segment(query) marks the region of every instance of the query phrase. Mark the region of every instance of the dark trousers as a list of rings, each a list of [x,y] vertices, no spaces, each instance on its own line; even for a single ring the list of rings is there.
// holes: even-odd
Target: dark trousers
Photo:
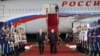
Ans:
[[[1,56],[8,56],[8,51],[7,53],[8,48],[7,50],[8,46],[7,48],[7,43],[3,43],[1,44],[2,52]]]
[[[14,49],[15,53],[15,56],[19,56],[19,50],[18,46],[16,46],[14,47],[15,51]]]
[[[50,46],[50,52],[53,53],[57,53],[57,51],[56,44],[51,43]]]
[[[23,44],[19,46],[19,52],[21,53],[25,51],[25,44]]]
[[[83,53],[86,53],[87,46],[87,42],[85,41],[83,41]]]
[[[55,12],[58,12],[59,9],[55,9]]]
[[[77,51],[82,52],[82,44],[80,43],[78,43],[77,47]]]
[[[43,43],[39,43],[39,50],[40,54],[43,54],[44,50],[44,44]]]

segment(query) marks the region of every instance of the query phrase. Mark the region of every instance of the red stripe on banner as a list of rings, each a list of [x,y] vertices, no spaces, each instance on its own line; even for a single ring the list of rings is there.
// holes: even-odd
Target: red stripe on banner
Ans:
[[[32,17],[23,19],[13,23],[13,26],[17,26],[27,22],[33,20],[39,19],[42,18],[46,18],[46,15],[40,15],[42,16],[37,16],[33,17],[35,16]],[[62,17],[66,17],[64,16],[59,16]]]
[[[25,23],[29,21],[38,19],[47,17],[44,15],[42,16],[37,16],[29,18],[23,19],[13,23],[14,26],[17,26],[21,24]]]

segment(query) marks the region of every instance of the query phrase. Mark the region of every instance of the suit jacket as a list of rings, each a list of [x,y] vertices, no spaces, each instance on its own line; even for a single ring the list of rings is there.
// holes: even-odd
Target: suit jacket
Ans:
[[[49,33],[48,37],[50,41],[51,44],[56,44],[57,40],[57,34],[55,33]]]
[[[38,33],[36,39],[38,43],[44,43],[45,37],[45,33],[42,32],[40,36],[40,33]]]

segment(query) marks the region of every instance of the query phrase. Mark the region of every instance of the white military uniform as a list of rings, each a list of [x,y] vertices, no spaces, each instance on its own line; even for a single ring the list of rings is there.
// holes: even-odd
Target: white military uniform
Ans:
[[[83,32],[82,30],[79,34],[79,38],[80,44],[82,42],[83,38]]]
[[[15,31],[14,34],[14,46],[18,46],[19,44],[19,40],[20,42],[19,37],[19,36]]]
[[[87,41],[87,34],[88,30],[84,30],[84,41]]]

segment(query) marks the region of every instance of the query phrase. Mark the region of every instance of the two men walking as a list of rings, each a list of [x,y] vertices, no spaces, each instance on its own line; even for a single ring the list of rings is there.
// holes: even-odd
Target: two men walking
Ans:
[[[56,45],[57,41],[57,35],[54,30],[55,29],[51,29],[51,31],[48,35],[48,37],[50,45],[50,50],[51,54],[56,53],[57,53],[57,49]],[[43,54],[44,52],[44,47],[45,37],[45,33],[43,33],[42,29],[40,29],[38,34],[37,35],[37,41],[39,46],[39,50],[40,54]]]

